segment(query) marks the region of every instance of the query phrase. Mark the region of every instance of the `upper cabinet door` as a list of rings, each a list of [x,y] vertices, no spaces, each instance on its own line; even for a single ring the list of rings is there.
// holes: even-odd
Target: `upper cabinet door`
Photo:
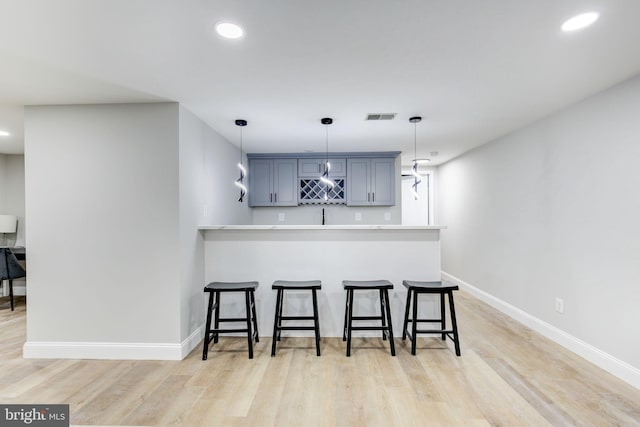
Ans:
[[[329,160],[330,166],[329,177],[346,177],[346,158],[330,158]],[[321,167],[322,172],[324,173],[324,169],[325,165],[323,160]]]
[[[395,205],[395,159],[391,158],[383,158],[375,159],[371,159],[371,204],[373,205],[384,206]]]
[[[370,170],[371,164],[370,159],[348,158],[347,161],[347,205],[354,206],[363,206],[370,205],[371,196],[370,183]]]
[[[249,172],[247,178],[249,185],[248,193],[249,199],[249,206],[273,206],[273,160],[267,159],[252,159],[249,163]]]
[[[297,159],[273,159],[274,165],[273,185],[274,191],[273,206],[298,206],[298,196],[297,192],[298,186],[298,173],[297,169],[298,163]]]
[[[354,206],[390,206],[395,205],[395,158],[347,158],[347,205]]]
[[[318,158],[312,158],[308,159],[298,159],[298,176],[306,178],[319,178],[324,172],[326,159]],[[346,177],[346,158],[329,158],[330,167],[330,171],[329,175],[335,177]]]
[[[313,158],[308,159],[298,159],[298,176],[303,177],[307,177],[311,178],[318,177],[322,174],[322,165],[324,162],[324,160]]]

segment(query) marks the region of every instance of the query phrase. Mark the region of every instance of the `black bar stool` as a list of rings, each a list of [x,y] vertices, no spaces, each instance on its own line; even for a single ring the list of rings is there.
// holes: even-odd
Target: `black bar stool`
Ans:
[[[395,356],[395,351],[392,325],[388,292],[389,289],[393,289],[393,284],[387,280],[365,281],[356,281],[344,280],[342,283],[344,288],[347,292],[345,307],[345,318],[343,334],[343,341],[347,342],[346,356],[350,358],[352,331],[363,330],[381,330],[383,340],[389,339],[391,356]],[[381,312],[380,316],[353,316],[354,290],[379,290]],[[353,320],[381,320],[381,326],[353,326]]]
[[[408,289],[403,328],[403,341],[408,335],[411,341],[411,354],[416,355],[416,339],[418,334],[441,334],[442,340],[445,340],[447,336],[454,342],[456,355],[460,356],[460,349],[453,295],[453,291],[460,289],[457,285],[447,282],[436,281],[432,282],[427,282],[403,280],[403,285]],[[418,319],[418,294],[440,294],[440,318],[436,319]],[[445,309],[445,305],[444,298],[445,294],[448,295],[450,313],[452,325],[452,329],[446,330]],[[441,323],[441,329],[431,330],[420,330],[417,326],[418,323]],[[409,318],[409,313],[411,302],[413,298],[413,303],[412,318]],[[412,323],[411,331],[409,331],[408,322]]]
[[[271,356],[274,357],[276,353],[276,341],[281,341],[281,330],[315,330],[316,352],[317,356],[320,356],[320,335],[318,311],[317,298],[317,290],[321,289],[321,280],[303,281],[290,281],[278,280],[273,283],[272,288],[277,290],[275,315]],[[284,290],[311,290],[313,303],[313,316],[282,316],[284,295]],[[313,320],[314,326],[282,326],[282,320],[286,321],[291,320]]]
[[[247,332],[249,360],[253,358],[253,339],[259,343],[259,338],[254,293],[258,286],[258,282],[252,281],[250,282],[212,282],[205,286],[204,291],[209,293],[209,298],[204,341],[202,360],[207,360],[209,343],[213,340],[214,344],[218,342],[219,334],[228,333]],[[230,292],[245,292],[245,297],[246,317],[238,318],[220,318],[220,299],[221,293],[228,293]],[[238,329],[227,329],[219,327],[221,322],[246,322],[246,328]],[[214,316],[214,329],[211,328],[212,313],[215,312]]]

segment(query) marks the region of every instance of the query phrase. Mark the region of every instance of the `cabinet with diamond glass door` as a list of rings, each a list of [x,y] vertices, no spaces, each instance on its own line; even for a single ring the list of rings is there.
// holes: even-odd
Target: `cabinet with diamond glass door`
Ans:
[[[320,176],[324,173],[326,160],[322,158],[304,158],[298,160],[299,183],[298,204],[346,204],[346,159],[332,158],[329,159],[330,168],[328,176],[331,181],[336,184],[332,187],[324,183],[320,180]]]

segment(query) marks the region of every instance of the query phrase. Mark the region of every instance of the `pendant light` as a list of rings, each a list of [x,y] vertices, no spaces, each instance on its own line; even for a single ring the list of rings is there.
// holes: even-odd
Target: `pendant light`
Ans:
[[[243,164],[243,146],[242,131],[243,127],[247,125],[247,121],[242,119],[235,120],[235,124],[240,127],[240,162],[236,165],[240,171],[240,175],[239,179],[235,181],[235,185],[240,188],[240,196],[237,202],[243,202],[244,198],[247,193],[247,188],[245,184],[244,185],[244,180],[247,175],[247,171]]]
[[[411,185],[412,190],[411,191],[416,201],[419,198],[417,190],[418,189],[418,185],[422,180],[422,178],[418,172],[417,144],[417,123],[423,119],[419,116],[414,116],[409,119],[410,122],[414,124],[414,156],[411,174],[414,176],[414,182],[412,186]]]
[[[329,160],[328,129],[328,125],[330,125],[334,122],[332,118],[321,118],[321,124],[325,125],[326,135],[326,154],[324,167],[324,171],[320,178],[320,181],[325,184],[325,189],[324,200],[327,201],[329,200],[329,192],[335,187],[335,183],[329,177],[329,173],[331,166]]]

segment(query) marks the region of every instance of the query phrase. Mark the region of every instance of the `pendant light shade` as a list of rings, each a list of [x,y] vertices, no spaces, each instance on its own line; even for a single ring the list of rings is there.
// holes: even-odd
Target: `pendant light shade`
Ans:
[[[418,186],[422,180],[422,178],[418,172],[417,146],[417,124],[423,119],[419,116],[414,116],[409,119],[410,122],[414,124],[414,156],[412,168],[411,173],[414,177],[414,182],[411,188],[412,195],[413,195],[415,200],[418,200],[419,197],[418,192]]]
[[[320,180],[325,185],[324,198],[325,202],[329,200],[329,193],[336,185],[334,181],[329,178],[329,173],[331,166],[329,160],[328,129],[328,125],[330,125],[334,122],[332,118],[321,118],[321,124],[325,125],[326,135],[326,154],[323,174],[321,175]]]
[[[238,180],[235,181],[235,185],[240,189],[240,195],[238,201],[242,203],[248,191],[246,185],[244,184],[244,180],[247,175],[247,171],[243,164],[243,142],[242,133],[243,127],[247,125],[247,121],[242,119],[236,119],[235,123],[240,129],[240,161],[237,166],[240,172],[240,176]]]

